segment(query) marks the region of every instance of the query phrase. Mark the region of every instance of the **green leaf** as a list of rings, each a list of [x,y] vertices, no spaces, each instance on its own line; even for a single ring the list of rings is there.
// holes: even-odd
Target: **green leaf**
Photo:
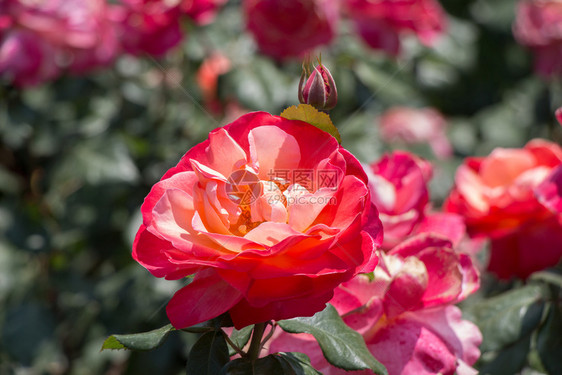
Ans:
[[[294,371],[295,375],[316,375],[321,374],[318,370],[314,369],[311,364],[308,356],[302,353],[294,352],[286,353],[280,352],[282,353],[277,353],[279,356],[279,360],[287,363],[290,368]]]
[[[498,350],[517,341],[522,337],[527,335],[537,327],[540,321],[544,304],[543,299],[547,292],[545,287],[541,285],[531,284],[522,288],[516,289],[488,299],[470,306],[463,311],[466,318],[475,322],[478,326],[483,334],[483,341],[480,348],[484,352],[489,351]]]
[[[112,335],[105,340],[102,346],[101,350],[111,349],[113,350],[118,349],[141,350],[150,350],[155,348],[162,344],[170,333],[176,329],[170,324],[167,325],[152,331],[141,333],[132,334]]]
[[[240,330],[234,329],[231,335],[230,334],[230,339],[238,348],[242,348],[246,345],[249,340],[254,326],[250,325],[245,327]],[[229,355],[231,356],[237,353],[233,348],[229,346]]]
[[[328,114],[319,111],[310,105],[306,104],[300,104],[297,106],[291,106],[283,111],[280,116],[290,120],[300,120],[308,123],[330,134],[341,144],[342,140],[338,130],[333,124]]]
[[[275,353],[262,358],[257,359],[256,361],[252,362],[247,359],[240,358],[230,362],[223,367],[221,374],[226,375],[315,375],[322,374],[311,366],[309,358],[305,355],[301,353]]]
[[[379,374],[387,374],[386,368],[371,355],[361,335],[346,325],[341,318],[333,306],[328,305],[327,308],[311,317],[297,318],[278,322],[281,328],[290,333],[308,333],[313,335],[318,342],[328,362],[337,367],[347,370],[353,370],[370,369]]]
[[[554,304],[550,304],[548,315],[546,321],[539,330],[537,338],[537,348],[542,364],[550,374],[562,374],[562,313],[558,307]]]
[[[480,374],[485,375],[487,374],[492,375],[512,375],[518,373],[524,366],[527,360],[527,356],[530,346],[530,335],[499,352],[495,358],[489,363],[483,366],[480,371]]]
[[[230,358],[224,332],[221,330],[204,333],[194,345],[189,354],[187,364],[186,371],[187,375],[214,375],[219,374],[224,365],[228,363]]]
[[[562,274],[554,272],[555,271],[541,271],[539,272],[533,273],[530,277],[531,280],[535,280],[545,282],[559,287],[562,288]]]

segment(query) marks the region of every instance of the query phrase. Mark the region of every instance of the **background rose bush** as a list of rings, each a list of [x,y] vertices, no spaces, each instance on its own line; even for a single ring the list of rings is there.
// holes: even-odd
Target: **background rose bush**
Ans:
[[[52,56],[47,38],[36,38],[36,32],[14,25],[4,10],[9,1],[0,2],[0,39],[18,42],[0,46],[0,202],[0,372],[60,373],[81,374],[116,372],[136,374],[184,373],[186,349],[195,342],[194,335],[173,335],[159,349],[147,353],[98,351],[107,334],[146,331],[168,323],[164,308],[170,296],[184,284],[154,278],[131,259],[130,253],[135,233],[141,221],[139,206],[152,187],[186,150],[207,138],[210,131],[231,121],[247,110],[265,110],[275,114],[295,103],[300,67],[298,59],[279,63],[260,53],[242,14],[241,1],[232,0],[217,8],[216,19],[201,27],[179,10],[183,37],[156,61],[141,52],[137,57],[120,53],[108,67],[75,75],[49,60],[6,60],[6,56]],[[434,163],[434,174],[428,185],[433,210],[438,210],[453,185],[456,170],[468,156],[489,156],[497,147],[521,149],[532,138],[545,138],[560,144],[562,131],[552,115],[562,100],[562,93],[555,80],[535,76],[535,51],[519,43],[513,33],[518,1],[513,0],[465,2],[442,0],[447,27],[431,48],[424,48],[410,30],[400,36],[401,55],[397,60],[371,48],[359,38],[348,12],[340,8],[337,34],[322,50],[324,63],[330,68],[338,86],[338,105],[330,115],[342,134],[343,145],[363,163],[371,164],[399,146],[385,143],[378,134],[379,119],[390,107],[436,108],[447,121],[446,133],[454,154],[438,161],[427,144],[400,146]],[[548,332],[559,332],[559,314],[541,273],[530,275],[524,287],[518,278],[501,281],[484,271],[481,290],[462,302],[463,318],[478,323],[483,332],[482,357],[474,366],[483,373],[510,374],[521,372],[557,373],[560,346]],[[195,73],[218,51],[231,63],[229,68],[211,69],[214,84],[200,89]],[[18,89],[4,67],[26,72],[20,76],[36,85],[33,89]],[[544,193],[543,205],[555,209],[557,195]],[[486,268],[490,251],[485,248],[475,259]],[[554,173],[545,183],[551,193],[558,180]],[[212,111],[206,105],[206,97],[217,103]]]

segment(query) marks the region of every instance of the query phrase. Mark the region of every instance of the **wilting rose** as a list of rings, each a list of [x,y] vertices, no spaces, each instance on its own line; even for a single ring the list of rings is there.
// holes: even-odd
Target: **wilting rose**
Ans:
[[[431,147],[435,155],[440,158],[446,158],[452,156],[452,147],[446,135],[447,122],[439,112],[432,108],[424,108],[420,109],[404,107],[394,107],[383,113],[379,120],[379,126],[381,137],[387,142],[402,142],[408,144],[428,143]]]
[[[229,0],[182,0],[180,7],[183,13],[187,15],[192,19],[199,25],[204,25],[210,23],[214,19],[216,12]]]
[[[400,35],[404,33],[414,33],[424,45],[431,45],[435,40],[446,29],[446,17],[444,11],[436,0],[381,0],[377,1],[365,0],[345,0],[345,5],[347,12],[354,22],[358,33],[371,48],[383,50],[392,55],[397,55],[400,51]]]
[[[314,48],[331,42],[335,35],[338,18],[338,2],[330,0],[244,0],[243,5],[248,30],[252,33],[261,51],[279,60],[288,57],[299,57]]]
[[[166,1],[162,0],[120,0],[120,6],[116,8],[111,16],[115,24],[117,25],[122,46],[129,53],[136,55],[140,55],[144,53],[157,56],[161,56],[181,42],[183,35],[180,24],[180,13],[179,0]]]
[[[535,70],[543,76],[562,75],[562,29],[560,26],[562,23],[562,2],[555,0],[525,0],[519,2],[517,9],[516,20],[513,27],[514,34],[519,43],[532,49],[535,55]]]
[[[246,114],[232,123],[210,132],[209,139],[187,151],[176,167],[171,168],[153,188],[142,205],[143,223],[138,232],[133,246],[133,257],[155,276],[176,280],[195,273],[193,281],[175,294],[167,306],[168,317],[175,327],[182,328],[208,320],[228,311],[237,329],[253,323],[310,315],[322,310],[339,284],[350,279],[359,272],[372,271],[377,261],[375,251],[382,239],[382,229],[376,209],[371,205],[366,176],[359,162],[330,135],[304,122],[286,119],[261,112]]]
[[[562,163],[562,148],[556,144],[543,140],[532,140],[522,149],[496,149],[487,157],[475,157],[467,158],[457,171],[454,188],[445,202],[444,209],[464,216],[469,234],[478,237],[490,237],[492,241],[492,250],[489,269],[503,279],[513,276],[525,278],[533,272],[556,264],[562,255],[562,225],[560,219],[552,209],[556,204],[557,197],[562,196],[562,191],[554,189],[547,181],[559,181],[556,176]]]
[[[452,250],[450,242],[439,236],[422,234],[403,243],[387,253],[381,253],[372,281],[366,276],[360,275],[338,287],[333,298],[330,302],[340,314],[346,324],[361,334],[372,354],[387,368],[389,375],[476,374],[475,370],[470,367],[480,356],[478,348],[482,337],[476,325],[461,319],[461,311],[453,305],[475,291],[479,285],[479,276],[469,257]],[[361,374],[371,374],[371,371],[347,372],[329,365],[313,337],[307,334],[294,335],[282,332],[273,339],[269,348],[270,353],[299,349],[310,357],[312,365],[326,375]]]
[[[107,18],[108,6],[104,0],[89,0],[85,1],[71,0],[66,1],[52,0],[37,2],[14,0],[7,0],[2,5],[2,12],[6,12],[0,18],[0,74],[18,86],[34,85],[56,77],[63,71],[67,70],[74,73],[82,73],[97,67],[107,65],[113,61],[119,48],[114,27]]]
[[[425,161],[410,153],[403,151],[396,151],[383,157],[366,168],[369,179],[369,187],[371,191],[371,201],[377,207],[384,229],[384,248],[388,250],[413,233],[414,229],[425,217],[425,211],[429,198],[429,193],[427,184],[432,175],[432,168],[429,162]]]

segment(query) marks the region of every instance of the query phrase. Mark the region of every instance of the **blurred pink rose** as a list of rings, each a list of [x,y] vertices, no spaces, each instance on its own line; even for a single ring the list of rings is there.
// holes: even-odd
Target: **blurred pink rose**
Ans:
[[[223,6],[228,0],[182,0],[180,8],[182,12],[187,15],[194,20],[197,24],[202,25],[208,24],[214,19],[215,15],[219,8]]]
[[[547,77],[549,76],[562,74],[562,2],[558,0],[523,0],[518,3],[516,19],[513,28],[514,34],[519,43],[532,49],[535,55],[535,70],[540,74]]]
[[[400,34],[412,32],[426,45],[431,45],[439,35],[443,33],[446,27],[446,15],[437,0],[381,0],[377,1],[365,0],[344,0],[347,12],[354,22],[358,33],[371,48],[383,50],[392,55],[398,55],[400,51]]]
[[[339,17],[338,10],[338,2],[333,0],[244,0],[243,5],[248,30],[252,33],[261,51],[266,54],[278,59],[301,56],[312,49],[321,45],[330,43],[335,36],[337,23]]]
[[[435,155],[440,158],[446,158],[451,156],[453,151],[450,143],[446,135],[446,131],[447,123],[443,116],[433,108],[426,108],[420,109],[404,107],[393,107],[382,114],[379,120],[379,126],[381,137],[387,142],[403,142],[407,144],[425,143],[429,143]]]
[[[379,263],[375,270],[373,282],[366,276],[360,275],[338,287],[331,302],[348,325],[363,336],[370,351],[387,369],[390,375],[406,375],[455,374],[462,375],[477,374],[471,366],[481,356],[478,347],[483,337],[475,325],[461,318],[461,310],[451,305],[464,299],[479,287],[479,276],[469,256],[453,251],[450,242],[438,236],[423,234],[412,238],[386,253],[380,252]],[[326,375],[371,374],[370,371],[347,372],[329,365],[313,337],[307,334],[290,334],[281,331],[272,340],[269,349],[270,353],[299,349],[310,357],[312,365]]]
[[[168,317],[175,327],[182,328],[206,321],[228,311],[237,329],[254,323],[311,315],[323,309],[332,296],[334,288],[359,273],[372,271],[377,263],[376,251],[382,240],[382,227],[375,207],[371,204],[366,177],[360,163],[329,134],[305,122],[285,119],[262,112],[255,112],[243,116],[226,126],[216,129],[209,134],[209,139],[188,151],[176,166],[170,169],[152,189],[142,205],[143,223],[139,229],[133,247],[133,257],[155,276],[176,280],[195,273],[193,281],[175,293],[167,307]]]
[[[492,239],[491,257],[488,269],[502,278],[509,278],[513,276],[527,278],[531,273],[556,264],[562,256],[562,219],[557,212],[562,194],[560,187],[560,168],[562,164],[562,147],[546,140],[534,139],[521,149],[509,149],[497,148],[487,157],[468,157],[456,172],[455,186],[444,204],[444,210],[464,216],[469,234],[476,237],[488,237]]]
[[[129,53],[136,55],[140,55],[144,53],[156,56],[160,56],[164,54],[169,50],[179,44],[183,38],[183,34],[180,25],[180,13],[179,0],[166,1],[162,0],[121,0],[121,6],[115,8],[111,16],[118,29],[119,35],[123,48]]]
[[[430,163],[410,153],[403,151],[396,151],[391,154],[386,155],[366,168],[369,179],[369,187],[371,191],[371,201],[379,209],[379,216],[384,226],[384,237],[383,248],[389,249],[411,235],[414,229],[424,218],[424,213],[429,200],[429,193],[427,184],[432,174],[432,168]]]
[[[0,74],[6,77],[16,85],[25,86],[37,84],[56,77],[64,70],[76,73],[81,73],[100,66],[105,66],[113,61],[118,51],[118,45],[114,28],[106,16],[108,6],[104,0],[50,0],[38,2],[32,2],[17,0],[6,0],[1,8],[5,13],[0,19]]]

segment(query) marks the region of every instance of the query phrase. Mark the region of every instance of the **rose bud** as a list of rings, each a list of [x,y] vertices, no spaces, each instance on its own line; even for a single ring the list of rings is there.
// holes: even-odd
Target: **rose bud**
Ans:
[[[315,67],[315,68],[311,74],[306,62],[303,65],[303,69],[299,84],[298,95],[300,103],[304,104],[308,104],[320,110],[329,110],[334,108],[337,102],[337,89],[333,78],[328,69],[319,61],[319,65]]]
[[[555,115],[560,125],[562,125],[562,107],[558,108],[555,112]]]

